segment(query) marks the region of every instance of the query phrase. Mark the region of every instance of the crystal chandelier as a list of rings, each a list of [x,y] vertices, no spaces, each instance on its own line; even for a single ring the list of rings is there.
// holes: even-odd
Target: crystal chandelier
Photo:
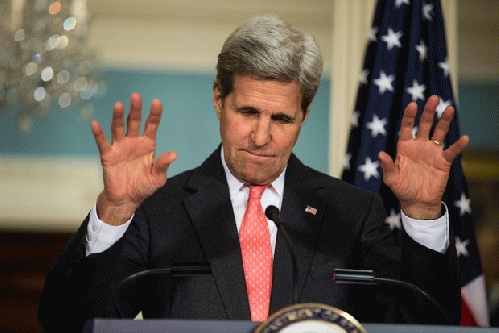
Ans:
[[[35,118],[48,115],[53,108],[78,109],[82,117],[87,119],[94,111],[90,102],[92,98],[100,96],[105,92],[105,86],[96,65],[96,55],[94,51],[86,47],[88,32],[89,15],[86,10],[86,0],[2,0],[0,4],[0,111],[10,106],[18,105],[18,128],[23,133],[29,133]]]

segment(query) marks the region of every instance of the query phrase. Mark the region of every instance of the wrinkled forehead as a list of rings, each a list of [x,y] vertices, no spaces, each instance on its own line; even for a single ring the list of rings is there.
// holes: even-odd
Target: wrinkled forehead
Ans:
[[[271,87],[278,90],[282,93],[287,92],[289,97],[293,96],[293,99],[301,109],[301,107],[303,100],[303,93],[300,85],[298,80],[284,80],[272,78],[258,76],[253,74],[246,74],[243,73],[239,74],[235,74],[232,81],[232,85],[231,90],[228,94],[232,94],[236,93],[236,88],[239,92],[243,90],[247,92],[252,89],[252,87],[256,87],[264,85]],[[227,96],[223,96],[222,102],[226,102],[224,101]],[[252,83],[251,87],[248,87],[248,83]],[[303,113],[305,113],[308,111],[302,109]],[[292,89],[293,94],[289,94]]]

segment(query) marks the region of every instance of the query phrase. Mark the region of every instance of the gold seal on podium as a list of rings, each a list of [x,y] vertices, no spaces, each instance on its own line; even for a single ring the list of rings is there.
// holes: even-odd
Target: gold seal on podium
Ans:
[[[284,333],[367,333],[361,325],[354,317],[344,311],[338,309],[327,305],[315,303],[304,303],[302,304],[296,304],[282,309],[275,313],[257,327],[254,332],[257,333],[273,333],[275,332]]]

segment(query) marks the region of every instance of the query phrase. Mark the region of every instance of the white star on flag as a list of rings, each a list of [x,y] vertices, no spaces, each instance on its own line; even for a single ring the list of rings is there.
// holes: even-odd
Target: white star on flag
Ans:
[[[447,78],[449,75],[449,71],[450,69],[448,63],[448,59],[446,58],[444,62],[440,62],[439,61],[438,66],[443,69],[444,73],[444,74]]]
[[[387,43],[387,47],[388,51],[392,50],[393,47],[396,46],[400,48],[402,47],[400,40],[403,34],[401,31],[397,32],[395,32],[390,28],[388,28],[387,33],[388,34],[384,36],[383,35],[381,39]]]
[[[364,70],[363,69],[359,75],[359,84],[367,84],[368,82],[368,76],[370,72],[369,70],[365,69]]]
[[[350,162],[352,155],[353,154],[347,153],[345,156],[343,163],[343,169],[345,170],[349,170],[350,168]]]
[[[400,219],[400,213],[398,214],[397,215],[394,209],[391,209],[391,211],[390,216],[387,216],[385,220],[385,223],[388,224],[391,230],[394,230],[395,228],[400,229],[401,224]]]
[[[366,163],[358,167],[360,172],[364,173],[364,180],[367,181],[372,177],[379,178],[379,173],[377,169],[379,166],[379,161],[372,162],[370,158],[366,156],[365,162]]]
[[[422,38],[420,41],[420,44],[416,45],[415,47],[420,56],[420,61],[423,62],[427,57],[427,48]]]
[[[413,139],[416,139],[418,131],[418,126],[414,126],[416,127],[413,127],[412,134]]]
[[[412,130],[412,135],[413,139],[416,139],[418,131],[418,126],[414,126]],[[398,131],[397,134],[398,138],[400,135],[400,131]]]
[[[405,4],[410,5],[410,4],[409,0],[396,0],[396,4],[395,4],[398,9],[402,4]]]
[[[440,118],[447,107],[452,105],[452,100],[448,100],[446,101],[441,98],[440,99],[440,100],[436,110],[437,117]]]
[[[424,92],[426,88],[424,84],[419,85],[417,81],[415,80],[413,80],[413,85],[412,87],[408,87],[406,90],[412,97],[412,101],[416,101],[419,99],[424,100]]]
[[[372,27],[374,28],[371,28],[368,34],[368,41],[375,42],[377,41],[376,35],[378,31],[378,28],[376,27]]]
[[[358,120],[360,116],[360,112],[358,111],[354,111],[352,115],[350,123],[351,123],[351,126],[356,127],[358,126]]]
[[[432,19],[431,13],[430,13],[433,9],[433,4],[423,4],[423,10],[422,8],[423,14],[423,15],[427,20],[431,21]]]
[[[380,134],[385,135],[386,137],[387,133],[384,127],[387,123],[387,119],[383,118],[384,119],[380,119],[376,113],[373,117],[372,121],[366,124],[366,127],[371,130],[371,137],[375,138],[376,137]]]
[[[396,76],[392,74],[388,75],[383,71],[381,69],[380,73],[380,77],[379,78],[374,80],[375,86],[376,84],[379,88],[379,92],[381,95],[386,91],[394,91],[392,84]]]
[[[455,208],[456,207],[460,209],[460,216],[462,216],[466,213],[471,213],[471,208],[470,206],[471,200],[467,198],[466,197],[465,192],[461,193],[461,196],[460,200],[458,200],[454,201]]]
[[[459,257],[459,256],[463,255],[466,257],[468,257],[469,253],[467,249],[467,247],[469,244],[469,240],[461,241],[460,237],[456,235],[455,239],[456,243],[455,244],[457,252],[457,256]]]

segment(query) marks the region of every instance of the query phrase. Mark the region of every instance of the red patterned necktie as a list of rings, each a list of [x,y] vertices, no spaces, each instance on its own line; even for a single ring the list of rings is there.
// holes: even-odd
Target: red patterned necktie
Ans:
[[[254,186],[250,187],[246,211],[243,218],[239,234],[245,276],[252,321],[264,321],[268,316],[272,282],[272,252],[269,233],[268,223],[259,199],[268,185]]]

